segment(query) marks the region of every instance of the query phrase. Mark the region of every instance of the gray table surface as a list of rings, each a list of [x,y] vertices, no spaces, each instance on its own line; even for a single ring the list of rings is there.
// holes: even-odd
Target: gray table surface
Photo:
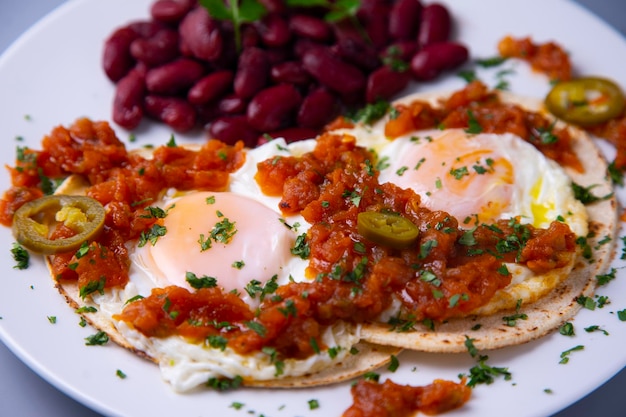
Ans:
[[[23,417],[67,417],[72,416],[95,417],[102,416],[67,396],[41,378],[20,361],[5,345],[0,342],[0,416]],[[24,1],[0,0],[0,53],[4,52],[15,40],[31,26],[56,7],[62,4],[66,0],[30,0]],[[626,415],[622,394],[626,381],[626,370],[623,370],[600,388],[568,408],[558,413],[553,417],[572,417],[585,416],[622,417]],[[626,34],[626,0],[574,0],[600,17],[625,36]]]

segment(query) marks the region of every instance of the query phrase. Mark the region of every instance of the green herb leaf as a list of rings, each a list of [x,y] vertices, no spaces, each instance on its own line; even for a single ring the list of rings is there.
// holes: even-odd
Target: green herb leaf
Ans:
[[[207,387],[220,391],[224,391],[238,388],[242,385],[243,381],[243,377],[239,376],[239,375],[231,379],[229,378],[219,378],[213,377],[208,380],[206,384]]]
[[[12,246],[11,253],[13,258],[16,263],[14,267],[16,269],[23,270],[29,267],[30,256],[28,251],[22,247],[18,242],[14,242]]]
[[[205,275],[199,278],[197,275],[191,272],[186,272],[186,280],[190,285],[193,289],[208,288],[212,288],[217,286],[217,279],[214,277],[210,277]]]
[[[104,332],[102,331],[98,331],[97,333],[86,338],[85,337],[86,342],[85,344],[89,346],[98,345],[102,345],[106,344],[109,340],[109,339],[108,335]]]
[[[290,250],[293,255],[298,256],[303,259],[308,259],[310,255],[310,248],[308,243],[306,240],[306,232],[297,237],[295,243],[294,247]]]

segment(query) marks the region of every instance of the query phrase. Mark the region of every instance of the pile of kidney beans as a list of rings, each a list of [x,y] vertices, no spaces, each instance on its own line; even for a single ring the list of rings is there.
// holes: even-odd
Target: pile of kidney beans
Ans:
[[[313,137],[342,111],[389,98],[402,91],[412,80],[423,81],[435,78],[443,71],[459,66],[469,58],[465,45],[450,40],[452,22],[449,10],[437,3],[424,5],[418,0],[362,0],[355,17],[331,23],[323,19],[328,10],[321,7],[294,8],[285,6],[284,0],[258,0],[268,12],[261,20],[241,25],[241,51],[236,50],[233,23],[212,18],[206,9],[192,0],[157,0],[150,8],[151,19],[133,22],[115,30],[105,42],[102,62],[105,73],[116,85],[113,107],[113,121],[126,129],[133,130],[145,116],[164,122],[176,131],[183,132],[205,125],[210,136],[231,143],[241,139],[251,148],[268,136],[283,136],[289,141]]]

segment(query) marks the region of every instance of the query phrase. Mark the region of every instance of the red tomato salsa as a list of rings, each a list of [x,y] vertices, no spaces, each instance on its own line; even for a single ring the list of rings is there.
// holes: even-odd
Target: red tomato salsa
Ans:
[[[410,417],[419,412],[429,415],[440,414],[461,407],[471,397],[471,389],[464,382],[458,383],[442,380],[435,380],[432,384],[421,386],[400,385],[388,380],[381,384],[368,380],[361,380],[351,388],[353,400],[353,405],[343,413],[343,417]]]
[[[259,310],[253,311],[238,297],[217,288],[203,288],[193,292],[177,287],[155,288],[149,296],[129,304],[117,317],[148,336],[180,335],[195,340],[216,337],[238,352],[244,354],[272,347],[282,358],[305,358],[325,348],[320,338],[325,327],[339,320],[355,323],[373,321],[390,306],[394,297],[402,301],[404,314],[400,319],[441,321],[466,314],[488,302],[495,292],[509,284],[512,277],[503,263],[516,261],[539,273],[565,265],[575,249],[575,237],[566,224],[554,221],[548,229],[536,229],[512,219],[490,225],[482,224],[469,231],[460,228],[456,219],[444,212],[434,212],[421,206],[419,197],[415,192],[379,182],[373,153],[358,145],[352,136],[327,133],[320,136],[313,150],[299,157],[276,157],[259,163],[256,179],[265,193],[282,197],[278,208],[285,214],[300,213],[311,226],[304,239],[308,254],[310,281],[277,286],[265,285]],[[184,190],[222,190],[228,187],[228,174],[242,165],[245,156],[241,143],[231,147],[217,141],[209,141],[196,151],[170,145],[156,148],[152,160],[127,152],[107,124],[82,119],[69,129],[58,127],[44,141],[43,151],[31,151],[33,168],[12,170],[17,185],[7,192],[1,204],[8,223],[17,204],[16,190],[24,190],[28,196],[41,192],[42,174],[55,178],[77,173],[89,180],[87,194],[105,205],[107,212],[105,232],[97,239],[77,252],[52,257],[52,270],[57,279],[78,279],[82,296],[113,286],[123,286],[128,280],[129,262],[125,242],[136,239],[158,222],[146,209],[163,190],[174,187]],[[419,238],[411,246],[400,249],[375,244],[361,236],[357,229],[357,217],[361,211],[377,211],[404,217],[419,228]],[[71,232],[60,226],[54,233],[60,238]]]

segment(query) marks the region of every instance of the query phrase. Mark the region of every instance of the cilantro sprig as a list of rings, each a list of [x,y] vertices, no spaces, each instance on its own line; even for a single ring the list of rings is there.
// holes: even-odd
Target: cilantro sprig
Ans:
[[[241,51],[241,26],[245,23],[253,22],[260,19],[265,16],[267,10],[262,4],[255,0],[230,0],[226,1],[220,0],[200,0],[199,3],[206,8],[210,15],[215,19],[232,22],[234,30],[235,42],[237,50]]]

